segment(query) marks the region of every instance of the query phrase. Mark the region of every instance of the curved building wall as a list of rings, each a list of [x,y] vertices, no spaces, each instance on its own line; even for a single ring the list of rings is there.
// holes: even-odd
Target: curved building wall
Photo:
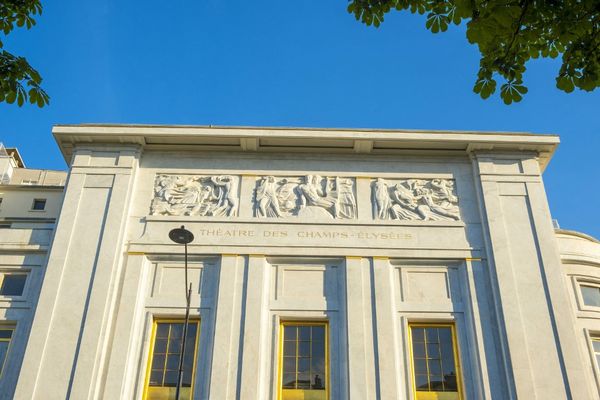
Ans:
[[[600,265],[600,241],[587,235],[577,232],[557,229],[556,233],[560,253],[566,276],[569,295],[573,312],[576,317],[576,329],[582,357],[586,365],[585,372],[587,381],[592,388],[596,398],[600,398]],[[589,291],[584,296],[584,290]]]

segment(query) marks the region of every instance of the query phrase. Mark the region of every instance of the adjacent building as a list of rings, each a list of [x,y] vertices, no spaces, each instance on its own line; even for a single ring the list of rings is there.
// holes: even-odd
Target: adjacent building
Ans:
[[[15,388],[21,363],[45,271],[46,259],[55,226],[60,210],[67,173],[63,171],[56,171],[32,169],[26,167],[16,148],[6,148],[0,143],[0,398],[10,399]]]
[[[181,399],[363,400],[368,399],[458,400],[473,399],[592,399],[600,397],[600,242],[584,234],[554,229],[541,176],[559,143],[558,136],[511,133],[108,125],[61,125],[52,130],[69,167],[68,182],[62,191],[63,178],[46,182],[40,172],[36,182],[3,183],[0,215],[10,228],[0,230],[1,274],[27,274],[23,294],[0,297],[0,345],[7,355],[0,378],[0,397],[19,399],[174,399],[180,358],[183,370]],[[169,238],[170,230],[184,225],[195,237],[186,249]],[[186,303],[186,256],[192,292],[190,322],[185,339],[182,334]],[[9,195],[18,197],[19,212],[3,213]],[[35,200],[46,199],[47,215],[35,212]],[[18,153],[13,152],[13,175],[19,170]],[[43,225],[45,239],[34,232]]]

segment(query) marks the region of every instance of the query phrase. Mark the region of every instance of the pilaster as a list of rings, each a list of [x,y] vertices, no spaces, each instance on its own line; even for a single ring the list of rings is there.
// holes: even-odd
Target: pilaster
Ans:
[[[577,340],[570,315],[568,299],[559,257],[556,250],[549,211],[545,196],[539,194],[542,183],[536,154],[523,152],[510,154],[477,152],[473,154],[474,174],[480,198],[480,208],[490,269],[492,291],[500,332],[504,370],[507,378],[510,398],[526,398],[531,399],[562,398],[585,399],[591,398],[581,372],[582,362],[576,348]]]
[[[15,399],[48,399],[69,398],[86,399],[97,398],[108,352],[108,344],[114,328],[114,313],[121,273],[121,261],[123,254],[123,239],[135,173],[138,165],[139,153],[134,146],[112,146],[111,147],[75,149],[72,167],[65,193],[65,198],[48,263],[45,279],[24,360],[23,369],[15,395]]]

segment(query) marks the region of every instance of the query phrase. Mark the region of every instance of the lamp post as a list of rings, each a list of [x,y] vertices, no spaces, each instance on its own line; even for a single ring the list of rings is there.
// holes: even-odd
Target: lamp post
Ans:
[[[177,384],[175,396],[175,400],[179,400],[180,390],[182,385],[183,373],[183,365],[185,350],[187,332],[189,320],[189,315],[191,294],[192,286],[191,281],[188,287],[188,269],[187,265],[188,257],[187,245],[193,241],[194,235],[182,225],[180,228],[172,229],[169,233],[169,238],[174,242],[180,244],[184,244],[184,268],[186,297],[186,304],[185,319],[181,341],[180,355]]]

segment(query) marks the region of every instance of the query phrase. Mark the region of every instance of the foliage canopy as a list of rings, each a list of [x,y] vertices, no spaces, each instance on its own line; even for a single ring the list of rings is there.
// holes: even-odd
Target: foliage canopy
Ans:
[[[351,0],[347,10],[365,24],[377,27],[383,22],[385,14],[393,10],[408,10],[412,13],[426,14],[425,27],[434,33],[446,31],[451,24],[459,25],[466,20],[466,35],[469,42],[477,45],[481,54],[479,69],[473,90],[485,99],[496,91],[497,77],[501,78],[500,96],[506,104],[520,101],[527,90],[523,82],[523,74],[526,69],[525,65],[531,58],[562,56],[562,63],[556,78],[556,86],[566,92],[571,92],[576,88],[591,91],[600,85],[600,0]]]
[[[49,103],[49,96],[41,87],[42,77],[27,61],[24,57],[16,56],[5,50],[2,36],[0,36],[0,102],[16,103],[21,107],[28,99],[31,104],[37,104],[40,108]],[[29,29],[36,24],[34,17],[41,14],[42,10],[40,0],[0,0],[0,30],[6,37],[15,27],[25,27]]]

